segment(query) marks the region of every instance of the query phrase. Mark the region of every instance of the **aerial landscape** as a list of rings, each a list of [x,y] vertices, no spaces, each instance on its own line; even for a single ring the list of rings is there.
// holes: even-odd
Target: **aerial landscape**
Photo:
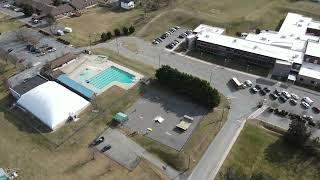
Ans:
[[[319,180],[320,176],[320,0],[0,0],[0,180],[57,180],[253,180]]]

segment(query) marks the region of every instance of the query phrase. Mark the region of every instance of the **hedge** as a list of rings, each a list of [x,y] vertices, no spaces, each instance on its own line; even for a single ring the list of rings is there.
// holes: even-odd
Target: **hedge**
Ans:
[[[156,71],[156,77],[160,84],[170,88],[175,92],[182,95],[186,96],[190,98],[199,104],[211,109],[218,106],[220,102],[220,96],[218,91],[210,86],[210,83],[197,77],[184,73],[180,72],[176,69],[171,68],[170,66],[164,65]]]

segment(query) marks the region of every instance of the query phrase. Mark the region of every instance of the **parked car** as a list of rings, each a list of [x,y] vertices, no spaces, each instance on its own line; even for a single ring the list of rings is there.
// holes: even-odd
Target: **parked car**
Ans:
[[[297,101],[293,99],[290,99],[290,103],[293,105],[296,105],[297,103]]]
[[[271,99],[275,100],[279,97],[275,94],[271,93],[270,95]]]
[[[283,96],[281,96],[280,95],[279,100],[284,103],[284,101],[285,103],[288,99]]]
[[[249,87],[251,87],[253,83],[249,80],[245,80],[247,81],[244,81],[244,84]]]
[[[52,48],[48,50],[49,53],[54,52],[57,50],[54,48]]]
[[[102,137],[104,136],[100,137],[94,140],[91,145],[93,146],[97,146],[98,145],[104,141],[104,137]]]
[[[109,150],[110,148],[111,150],[111,145],[109,144],[105,146],[101,149],[101,152],[104,152]]]
[[[293,99],[298,100],[299,98],[299,96],[293,93],[292,92],[291,96]]]
[[[316,107],[313,107],[312,110],[316,113],[320,113],[320,108]]]
[[[281,93],[284,97],[288,99],[292,97],[291,96],[287,91],[282,91]]]
[[[303,99],[302,97],[302,101],[308,103],[310,105],[311,105],[315,102],[308,97],[304,97]]]
[[[267,93],[269,93],[271,91],[268,87],[264,87],[263,90]]]
[[[302,103],[301,101],[301,105],[306,109],[310,108],[310,105],[307,103],[303,101]]]
[[[261,90],[262,89],[260,85],[255,85],[255,87],[257,90]]]
[[[279,92],[276,88],[274,91],[274,95],[275,93],[278,97],[279,96],[281,95],[280,90]]]
[[[155,40],[154,40],[153,39],[152,44],[156,44],[154,45],[159,44],[159,41]]]
[[[173,28],[177,29],[176,30],[181,28],[178,26],[174,26]]]
[[[250,91],[254,94],[255,94],[259,91],[258,90],[256,87],[252,87],[251,89],[250,87]]]
[[[259,92],[260,94],[261,95],[263,96],[266,95],[266,92],[262,89],[261,88]]]

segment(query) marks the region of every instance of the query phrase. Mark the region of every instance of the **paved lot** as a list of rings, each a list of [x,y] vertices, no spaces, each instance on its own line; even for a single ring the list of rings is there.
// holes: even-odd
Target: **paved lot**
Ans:
[[[42,21],[42,22],[37,24],[33,24],[31,20],[31,17],[27,17],[21,12],[16,12],[13,10],[8,8],[4,8],[3,5],[7,4],[11,4],[11,6],[14,2],[14,0],[9,0],[7,1],[0,1],[0,12],[7,15],[17,19],[18,20],[23,23],[27,24],[33,27],[43,27],[48,26],[47,22],[43,20]]]
[[[123,37],[118,39],[119,42],[130,40],[131,41],[135,41],[139,48],[139,53],[134,53],[122,47],[119,47],[121,53],[125,56],[146,64],[151,65],[156,68],[163,64],[166,64],[179,69],[179,70],[209,81],[212,79],[210,83],[228,98],[231,104],[231,110],[228,116],[228,120],[225,124],[209,147],[189,178],[192,179],[209,179],[214,178],[219,169],[222,164],[224,159],[242,128],[242,125],[245,121],[247,116],[256,109],[257,103],[263,99],[263,97],[255,96],[251,96],[247,90],[243,91],[235,91],[229,86],[226,85],[230,79],[230,78],[235,77],[242,81],[248,79],[256,83],[263,84],[267,83],[261,77],[225,68],[193,58],[184,55],[166,51],[161,48],[152,46],[147,42],[135,37]],[[282,87],[291,93],[297,94],[301,97],[308,96],[316,102],[313,104],[319,106],[320,102],[320,93],[299,87],[295,86],[285,86],[281,83],[276,82],[269,85],[274,88]],[[106,47],[117,51],[117,44],[115,40],[107,43],[97,45],[96,47]],[[312,113],[309,109],[307,113]]]
[[[148,133],[145,135],[161,143],[180,151],[183,146],[186,142],[203,115],[207,112],[204,108],[198,105],[194,104],[189,101],[170,93],[154,88],[148,88],[142,97],[134,104],[127,111],[129,118],[125,125],[129,127],[129,128],[142,134]],[[194,121],[189,128],[185,131],[176,128],[176,125],[179,124],[184,115],[187,115],[194,118]],[[164,120],[161,124],[153,119],[157,116],[161,116]],[[152,128],[152,132],[148,132],[147,128]]]
[[[152,45],[157,47],[160,48],[165,48],[165,46],[169,44],[175,40],[179,40],[177,41],[182,42],[183,39],[179,39],[178,36],[183,33],[187,31],[188,29],[181,27],[172,34],[170,35],[160,43],[156,45]],[[159,34],[159,39],[160,37],[163,34]],[[175,48],[179,46],[177,45],[176,45]],[[165,33],[164,31],[163,33]]]
[[[163,171],[163,173],[167,175],[170,179],[175,179],[181,173],[177,171],[167,164],[162,161],[157,157],[153,155],[146,151],[141,146],[130,139],[124,135],[116,129],[108,128],[98,137],[104,136],[105,141],[95,147],[99,152],[105,145],[110,144],[112,148],[104,152],[104,154],[112,159],[132,171],[139,163],[142,157]],[[163,167],[167,167],[164,171]]]
[[[110,128],[109,127],[106,131],[101,134],[105,139],[102,143],[95,147],[100,151],[105,145],[110,144],[112,149],[108,149],[110,150],[104,152],[105,155],[129,169],[132,170],[138,165],[141,159],[140,158],[145,150],[137,144],[129,139],[124,135],[118,131]]]

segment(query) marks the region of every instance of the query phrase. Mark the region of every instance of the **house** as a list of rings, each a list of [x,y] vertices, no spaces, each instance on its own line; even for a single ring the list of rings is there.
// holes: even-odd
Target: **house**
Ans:
[[[134,8],[134,1],[132,0],[120,0],[120,6],[121,8],[129,10]]]

